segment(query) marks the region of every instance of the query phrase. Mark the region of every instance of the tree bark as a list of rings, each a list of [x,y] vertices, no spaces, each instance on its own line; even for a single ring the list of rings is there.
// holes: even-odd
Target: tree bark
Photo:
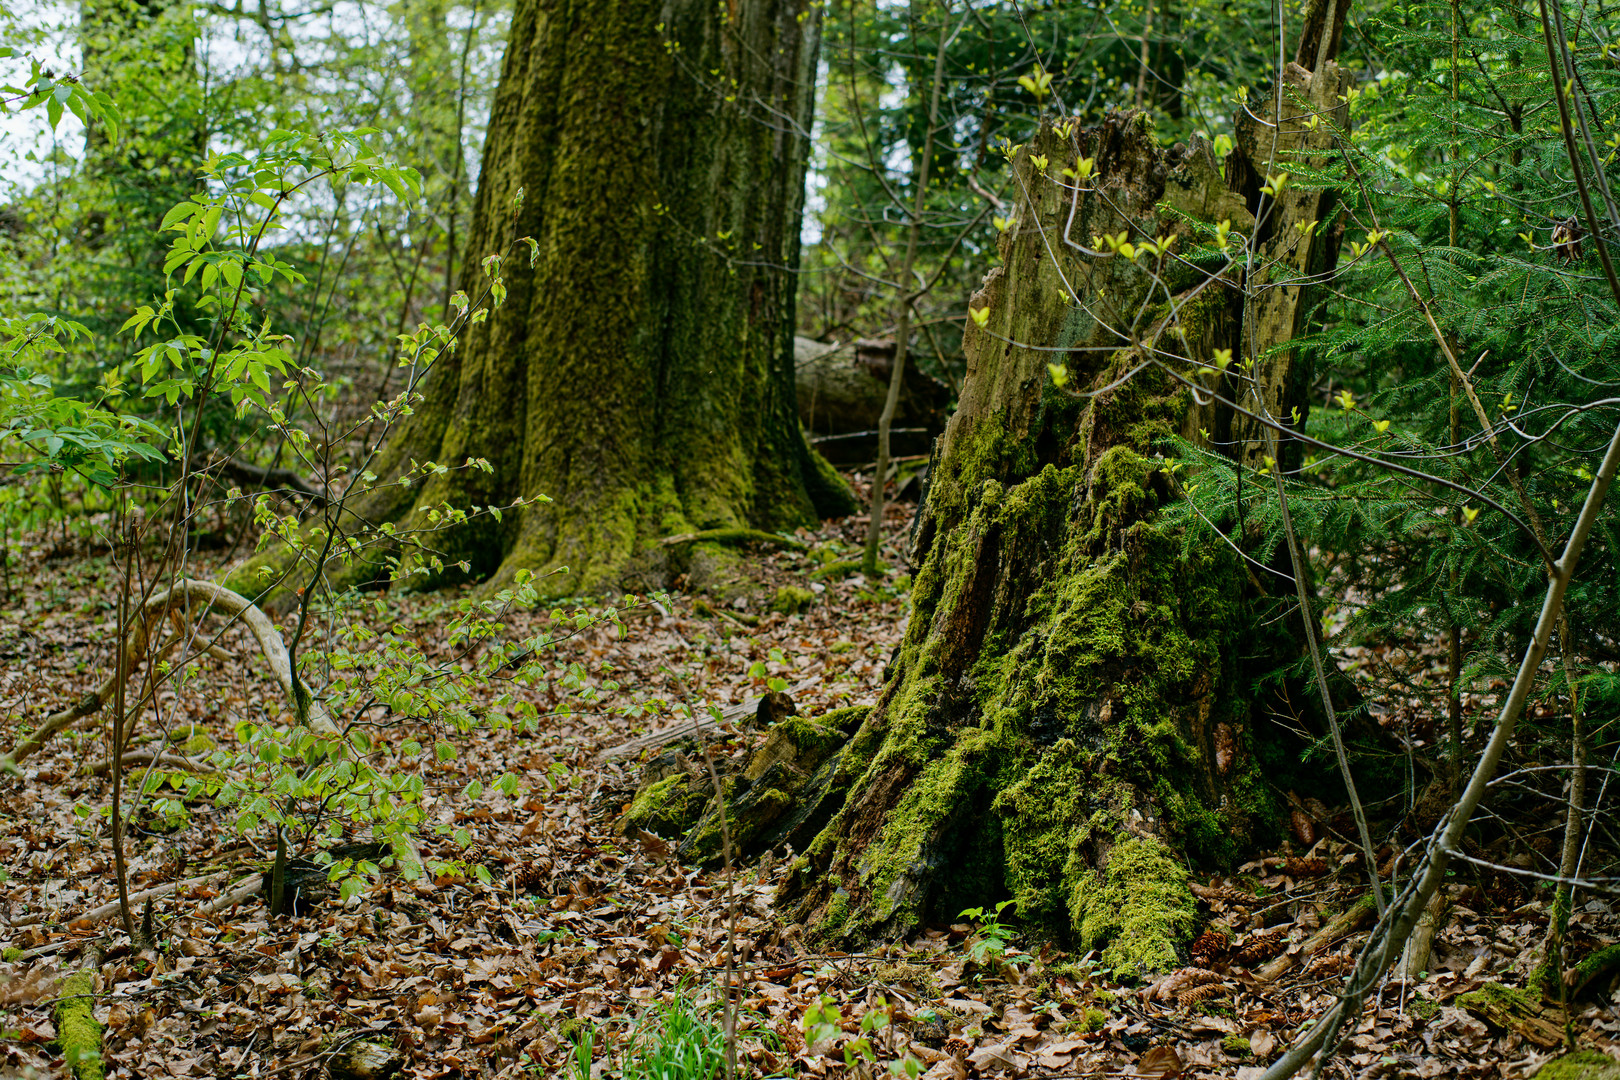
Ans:
[[[944,436],[913,558],[917,570],[908,632],[882,697],[845,752],[832,820],[795,864],[781,899],[829,941],[893,937],[1010,895],[1021,919],[1098,950],[1115,972],[1143,974],[1177,964],[1176,947],[1194,925],[1186,865],[1230,866],[1287,821],[1280,793],[1292,781],[1335,785],[1332,772],[1300,772],[1298,738],[1269,714],[1298,717],[1256,678],[1299,653],[1301,639],[1284,629],[1293,582],[1253,571],[1232,549],[1242,536],[1219,537],[1170,506],[1182,496],[1174,460],[1186,444],[1242,460],[1285,454],[1287,441],[1187,387],[1176,374],[1205,386],[1218,349],[1260,357],[1248,399],[1287,419],[1303,400],[1305,357],[1276,347],[1293,339],[1317,303],[1298,275],[1332,262],[1334,239],[1295,225],[1323,213],[1319,197],[1260,201],[1265,171],[1324,164],[1330,129],[1244,127],[1223,174],[1205,141],[1161,149],[1139,115],[1126,114],[1066,135],[1048,125],[1013,159],[1019,214],[971,307],[989,316],[966,332],[967,378]],[[1209,233],[1191,224],[1229,222],[1234,234],[1253,237],[1259,210],[1261,236],[1230,264],[1209,251]],[[1174,236],[1177,259],[1106,253],[1123,232],[1134,244]],[[1284,76],[1283,115],[1297,116],[1312,73],[1293,64]],[[1335,103],[1341,78],[1328,53],[1313,100]],[[1234,366],[1217,387],[1229,401],[1243,392]],[[1062,362],[1073,394],[1055,387],[1047,366]],[[1276,99],[1250,106],[1276,124]]]
[[[654,536],[726,527],[788,528],[815,520],[818,505],[836,505],[837,483],[813,457],[796,424],[792,360],[795,276],[820,9],[804,0],[737,0],[726,6],[687,0],[518,0],[491,118],[461,287],[476,298],[486,283],[481,260],[528,236],[539,243],[533,265],[522,244],[502,266],[509,297],[427,376],[424,402],[387,448],[378,472],[386,484],[356,507],[371,521],[409,521],[413,510],[550,498],[450,536],[450,555],[500,583],[519,568],[571,570],[556,588],[572,593],[631,584],[662,584],[668,552],[646,544]],[[486,458],[494,470],[456,472],[410,488],[386,483],[416,460],[459,465],[468,458]]]

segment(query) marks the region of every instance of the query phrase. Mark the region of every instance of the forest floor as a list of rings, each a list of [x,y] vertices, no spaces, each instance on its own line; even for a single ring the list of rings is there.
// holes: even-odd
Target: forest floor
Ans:
[[[53,741],[0,788],[0,1076],[59,1076],[63,1066],[53,1018],[64,976],[95,956],[107,1075],[135,1077],[315,1077],[350,1060],[359,1035],[396,1049],[408,1077],[709,1077],[720,1061],[727,968],[732,971],[740,1076],[879,1075],[907,1055],[928,1078],[1253,1076],[1331,1002],[1367,924],[1345,916],[1366,893],[1357,852],[1330,832],[1245,866],[1229,878],[1195,877],[1205,927],[1182,970],[1144,984],[1119,984],[1088,955],[1075,955],[981,913],[860,955],[816,950],[771,911],[783,857],[728,872],[681,866],[658,838],[615,836],[612,823],[636,790],[641,765],[603,755],[659,720],[623,716],[624,701],[677,700],[693,686],[706,704],[743,704],[778,676],[792,685],[801,715],[874,700],[906,619],[906,580],[897,569],[881,579],[831,578],[802,614],[714,608],[681,594],[622,623],[597,625],[561,645],[557,660],[582,663],[587,681],[621,688],[529,735],[489,730],[465,741],[455,759],[421,765],[431,824],[423,855],[487,866],[492,880],[455,872],[410,884],[388,873],[350,901],[312,899],[297,916],[270,916],[256,895],[223,907],[233,887],[264,869],[271,853],[262,834],[238,836],[228,813],[199,801],[178,829],[141,817],[128,840],[132,891],[188,883],[151,903],[152,943],[134,948],[116,916],[85,916],[115,899],[103,778],[86,773],[105,753],[106,733],[95,719]],[[1545,935],[1545,897],[1497,874],[1455,889],[1423,972],[1385,985],[1325,1075],[1365,1077],[1527,1077],[1561,1050],[1566,1012],[1521,988]],[[116,596],[106,548],[43,537],[13,548],[12,595],[0,604],[0,746],[13,746],[20,728],[84,696],[108,671]],[[281,695],[251,659],[206,662],[184,691],[159,703],[197,735],[229,748],[241,722],[275,720]],[[1583,1049],[1620,1056],[1620,1021],[1602,984],[1570,1004],[1569,1029]],[[431,654],[444,651],[445,595],[390,597],[388,614]],[[1590,900],[1576,913],[1573,948],[1587,953],[1620,938],[1620,925],[1604,900]],[[815,563],[800,553],[754,550],[762,587],[807,584]],[[850,518],[804,538],[847,559],[858,554],[862,525]],[[722,761],[745,757],[764,737],[744,724],[718,736],[706,752]],[[469,777],[516,774],[517,793],[463,797]],[[911,504],[892,507],[891,546],[910,522]]]

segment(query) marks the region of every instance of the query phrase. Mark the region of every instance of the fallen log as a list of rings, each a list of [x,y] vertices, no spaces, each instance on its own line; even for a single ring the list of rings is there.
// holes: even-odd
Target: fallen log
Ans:
[[[601,760],[606,762],[636,757],[647,750],[667,745],[683,738],[696,735],[710,737],[725,733],[758,712],[762,697],[754,696],[745,699],[742,703],[723,707],[718,718],[706,714],[695,720],[684,720],[663,729],[634,737],[603,752]],[[795,697],[813,687],[819,681],[812,677],[790,688],[789,695]]]
[[[52,1016],[57,1032],[57,1045],[71,1076],[78,1080],[103,1080],[105,1073],[101,1053],[104,1028],[95,1018],[96,987],[101,961],[100,949],[92,946],[86,950],[85,959],[78,971],[66,978],[61,985]]]
[[[843,345],[830,345],[803,338],[795,338],[795,367],[800,421],[819,452],[835,465],[871,461],[875,455],[876,429],[885,404],[895,350],[893,341],[860,339]],[[945,385],[908,364],[891,429],[896,454],[926,453],[933,436],[943,430],[951,394]]]

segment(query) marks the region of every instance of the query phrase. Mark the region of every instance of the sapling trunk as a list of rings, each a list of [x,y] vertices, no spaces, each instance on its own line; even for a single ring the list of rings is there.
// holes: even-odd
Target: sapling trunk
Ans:
[[[909,344],[911,310],[919,294],[913,291],[916,260],[927,196],[944,75],[946,50],[953,36],[942,25],[936,54],[927,130],[914,181],[914,199],[907,230],[906,246],[898,281],[895,322],[895,355],[884,405],[878,424],[878,455],[872,483],[869,525],[862,565],[866,575],[875,575],[878,568],[878,555],[885,509],[885,488],[890,461],[890,432],[903,384]],[[911,11],[913,22],[917,21],[918,5],[914,0]],[[947,2],[944,13],[951,9]]]
[[[116,644],[115,702],[110,725],[109,755],[112,783],[111,828],[114,865],[121,921],[131,942],[136,941],[136,930],[129,900],[128,871],[124,850],[123,789],[124,772],[121,759],[125,741],[125,728],[128,722],[126,684],[132,658],[129,646],[130,598],[136,545],[127,518],[127,503],[120,501],[126,518],[118,523],[122,559]]]

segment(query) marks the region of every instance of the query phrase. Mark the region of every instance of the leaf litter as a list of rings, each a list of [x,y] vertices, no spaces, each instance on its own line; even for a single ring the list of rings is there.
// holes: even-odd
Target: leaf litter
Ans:
[[[635,790],[639,763],[603,753],[668,720],[667,703],[738,705],[785,680],[802,716],[877,700],[887,660],[905,632],[905,582],[897,572],[871,582],[858,574],[811,583],[814,601],[799,614],[766,611],[771,588],[805,585],[815,564],[798,551],[751,550],[757,586],[732,607],[677,593],[623,623],[596,626],[560,646],[557,663],[580,662],[590,684],[620,688],[530,734],[483,730],[426,770],[424,856],[489,870],[490,881],[459,871],[412,883],[384,874],[350,902],[318,898],[295,916],[271,916],[255,896],[225,907],[229,888],[269,862],[263,836],[239,836],[205,803],[178,832],[137,821],[128,840],[131,891],[179,885],[151,902],[157,946],[135,949],[113,920],[82,917],[115,897],[104,818],[109,783],[83,766],[103,753],[105,733],[93,718],[26,761],[22,777],[0,779],[0,916],[9,961],[0,965],[0,1075],[50,1077],[63,1069],[50,1010],[80,948],[102,949],[96,1011],[110,1077],[320,1076],[331,1058],[360,1036],[397,1049],[402,1077],[577,1076],[616,1076],[649,1020],[684,1002],[714,1028],[726,995],[728,940],[741,1076],[864,1076],[908,1055],[922,1077],[1253,1077],[1332,1002],[1368,929],[1364,919],[1329,941],[1322,934],[1365,897],[1359,855],[1334,825],[1344,810],[1297,799],[1293,846],[1225,877],[1196,880],[1202,926],[1180,968],[1142,985],[1120,985],[1094,957],[1015,937],[1004,949],[985,949],[986,927],[969,919],[858,953],[819,951],[772,913],[771,898],[789,860],[776,853],[733,875],[680,865],[659,836],[617,837],[610,828]],[[1545,903],[1486,874],[1453,890],[1427,969],[1410,981],[1387,980],[1347,1036],[1328,1076],[1526,1077],[1560,1052],[1564,1006],[1535,999],[1530,1017],[1482,1007],[1495,985],[1523,986],[1546,930]],[[0,620],[0,736],[9,747],[22,727],[81,698],[110,668],[116,592],[104,549],[43,539],[21,553],[33,569]],[[240,720],[275,721],[283,706],[239,630],[222,641],[241,661],[207,660],[183,691],[161,694],[158,707],[224,743]],[[1582,1048],[1620,1057],[1620,1024],[1605,981],[1569,1003],[1569,1028]],[[428,654],[450,655],[440,630],[444,595],[391,596],[390,619],[408,627]],[[1582,954],[1620,942],[1620,918],[1598,898],[1573,915],[1571,940]],[[800,535],[814,550],[858,552],[863,522],[853,517]],[[719,760],[741,762],[764,738],[743,726],[720,732],[705,750]],[[513,772],[518,792],[463,796],[469,778]],[[1387,691],[1373,702],[1408,723],[1430,705]],[[913,508],[890,504],[887,544],[897,552]],[[1347,651],[1344,667],[1363,674],[1384,658]],[[518,636],[541,617],[507,619]]]

